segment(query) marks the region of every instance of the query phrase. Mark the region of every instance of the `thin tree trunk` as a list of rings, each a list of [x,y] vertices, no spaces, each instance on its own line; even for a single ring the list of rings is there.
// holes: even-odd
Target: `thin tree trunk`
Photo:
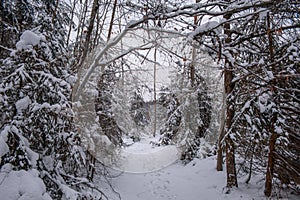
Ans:
[[[69,46],[69,43],[72,29],[72,25],[74,17],[74,12],[77,2],[76,0],[73,2],[73,5],[71,11],[71,15],[69,27],[67,38],[67,46]]]
[[[218,145],[217,156],[217,168],[216,166],[217,171],[223,171],[223,149],[224,149],[223,145],[222,145],[225,133],[225,129],[224,131],[225,125],[225,111],[226,99],[224,91],[223,93],[223,103],[221,113],[221,123],[219,131]]]
[[[52,17],[52,23],[53,25],[55,18],[56,20],[56,15],[59,4],[58,6],[59,3],[58,0],[56,0],[55,5],[53,6],[55,6]]]
[[[238,187],[236,170],[235,161],[235,148],[234,143],[230,136],[229,132],[231,128],[234,115],[234,109],[231,101],[230,100],[230,96],[234,88],[234,84],[232,83],[233,79],[233,67],[229,60],[225,58],[224,82],[225,87],[226,103],[226,111],[225,132],[226,137],[225,140],[226,162],[227,178],[227,187],[230,188],[234,187]],[[228,44],[231,42],[231,37],[230,24],[229,22],[224,24],[224,33],[226,36],[225,43]],[[224,15],[225,20],[229,20],[231,16],[230,14],[225,14],[227,15]]]
[[[109,6],[110,5],[106,6],[105,11],[103,15],[100,17],[104,20],[102,20],[102,25],[101,23],[100,28],[97,40],[97,46],[99,41],[99,40],[101,36],[102,31],[103,33],[104,25],[106,20],[105,20],[107,17],[108,12],[109,14]],[[111,0],[107,3],[110,4],[111,2]],[[100,24],[100,19],[99,22]]]
[[[221,143],[222,140],[224,136],[224,127],[220,134],[220,136],[218,142],[217,158],[217,168],[216,166],[217,171],[223,171],[223,147]],[[222,138],[221,136],[222,134]]]
[[[87,158],[89,162],[88,165],[87,176],[88,180],[92,181],[94,176],[95,170],[95,160],[96,162],[94,155],[94,154],[89,151],[87,151]]]
[[[98,11],[100,5],[99,4],[99,0],[94,0],[92,8],[92,10],[90,18],[89,25],[87,30],[85,42],[84,43],[82,56],[81,56],[79,64],[77,65],[79,69],[80,68],[84,61],[86,57],[89,50],[89,46],[93,29],[96,15]]]
[[[80,12],[79,23],[77,28],[77,32],[76,36],[75,45],[73,51],[73,53],[76,55],[74,56],[78,56],[79,50],[81,46],[82,32],[83,34],[84,25],[84,21],[86,17],[87,12],[87,8],[88,0],[85,0],[85,2],[83,6],[84,6],[81,11],[83,12]],[[77,59],[79,59],[78,57]]]
[[[79,76],[81,72],[82,65],[86,57],[89,50],[89,46],[93,29],[96,15],[98,11],[99,7],[99,0],[94,0],[92,8],[92,10],[89,23],[83,48],[83,52],[80,58],[79,63],[77,66],[78,72]],[[91,164],[89,167],[89,172],[87,175],[90,180],[92,180],[94,175],[95,170],[94,172],[95,159],[93,155],[91,154],[90,158],[90,162]],[[78,86],[76,84],[75,88],[77,89]],[[71,95],[74,96],[74,94]]]
[[[96,20],[96,24],[97,24],[94,38],[93,42],[93,46],[92,49],[95,49],[98,44],[98,35],[100,35],[99,31],[100,25],[100,21],[99,12],[97,12]]]
[[[249,174],[247,180],[244,182],[248,184],[250,182],[252,175],[253,161],[254,154],[253,156],[254,152],[254,144],[252,144],[251,157],[250,161]]]
[[[227,187],[230,188],[234,187],[238,187],[236,170],[235,161],[235,148],[234,143],[230,136],[229,132],[232,125],[232,121],[234,116],[234,110],[228,98],[230,95],[233,89],[232,81],[233,77],[233,71],[229,69],[225,69],[225,92],[227,97],[226,114],[226,121],[225,126],[226,124],[225,133],[226,136],[225,141],[226,160],[227,180]]]
[[[155,137],[156,133],[156,125],[157,127],[156,120],[157,122],[156,116],[157,112],[156,114],[157,110],[156,97],[156,67],[157,63],[156,65],[157,57],[157,49],[155,46],[154,53],[154,86],[153,84],[154,90],[154,126],[153,137]]]
[[[271,125],[273,129],[271,131],[271,135],[269,143],[269,149],[268,162],[266,174],[265,190],[264,192],[267,197],[270,197],[272,192],[272,184],[274,168],[274,164],[275,160],[274,158],[276,139],[277,139],[276,134],[274,130],[275,116],[274,116],[271,123],[272,123]]]
[[[266,174],[265,190],[264,192],[267,197],[270,197],[272,192],[272,183],[274,170],[275,160],[274,155],[275,157],[275,148],[277,137],[277,135],[275,131],[275,123],[277,120],[277,115],[275,112],[272,117],[270,127],[270,135],[271,133],[269,144],[269,149],[268,162]],[[267,19],[268,32],[267,33],[269,44],[270,62],[272,63],[274,60],[274,55],[273,42],[271,33],[270,29],[271,31],[270,17],[268,12]],[[273,87],[273,90],[271,90],[274,96],[274,94],[275,90],[273,86],[274,86],[274,80],[271,80],[271,87]],[[273,66],[271,71],[275,71],[274,66]]]
[[[114,0],[113,10],[112,11],[112,15],[109,28],[108,33],[107,41],[109,41],[109,40],[111,36],[113,24],[115,13],[117,5],[117,0]]]
[[[196,58],[196,49],[197,48],[193,47],[192,52],[192,62],[190,66],[190,75],[191,85],[193,88],[195,81],[195,70],[196,60],[195,62]],[[198,18],[197,16],[194,16],[194,21],[195,29],[197,24]],[[196,0],[196,3],[199,3],[200,1],[201,0]]]
[[[88,8],[88,4],[89,0],[85,0],[83,11],[83,14],[81,20],[81,26],[79,30],[79,34],[78,37],[80,37],[80,41],[81,43],[83,32],[84,32],[85,24],[85,19],[87,18]]]

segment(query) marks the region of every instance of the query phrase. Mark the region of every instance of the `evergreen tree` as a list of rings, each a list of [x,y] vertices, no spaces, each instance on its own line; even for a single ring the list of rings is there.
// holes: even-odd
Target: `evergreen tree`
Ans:
[[[146,104],[144,101],[140,90],[142,89],[138,88],[137,91],[134,92],[132,98],[130,99],[131,107],[130,109],[131,115],[135,122],[137,126],[145,127],[145,126],[149,124],[149,120],[147,116],[147,109]]]
[[[164,145],[174,144],[174,137],[176,137],[180,127],[182,116],[182,114],[179,108],[179,102],[175,95],[170,93],[168,94],[163,96],[160,100],[161,104],[167,107],[167,115],[168,117],[166,122],[160,130],[160,134],[161,136],[159,142],[160,143]]]
[[[26,29],[31,29],[23,31],[19,41],[16,44],[16,49],[12,51],[8,57],[4,59],[1,65],[0,97],[0,107],[2,111],[1,118],[1,125],[0,134],[6,143],[8,150],[5,154],[1,155],[1,167],[7,163],[11,164],[15,170],[26,169],[36,169],[40,171],[39,175],[43,180],[46,187],[47,191],[53,199],[69,198],[69,195],[73,195],[79,198],[87,198],[91,199],[101,197],[101,192],[96,193],[89,190],[91,183],[80,177],[85,174],[81,167],[84,166],[85,158],[83,150],[80,146],[80,140],[74,130],[72,105],[70,100],[71,96],[71,75],[68,69],[68,60],[67,53],[64,41],[65,37],[64,20],[60,15],[58,1],[33,2],[21,1],[17,1],[20,3],[28,3],[27,7],[33,8],[33,12],[35,17],[31,24],[26,24]],[[25,15],[22,19],[28,18],[28,12],[20,13]],[[81,184],[72,185],[76,182],[80,179]]]
[[[112,99],[114,87],[114,84],[116,84],[118,80],[118,78],[115,73],[117,67],[113,64],[108,67],[105,70],[102,74],[98,81],[97,86],[98,95],[95,103],[96,111],[99,121],[100,126],[103,132],[111,141],[114,145],[119,146],[123,145],[122,135],[124,135],[123,131],[121,130],[116,121],[114,117],[114,114],[112,108],[112,103],[113,99]]]

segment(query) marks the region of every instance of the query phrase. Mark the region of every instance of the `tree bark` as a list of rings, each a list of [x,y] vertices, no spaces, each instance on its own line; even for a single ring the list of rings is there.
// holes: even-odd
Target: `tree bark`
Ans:
[[[154,91],[154,126],[153,137],[155,137],[156,133],[156,125],[157,127],[156,120],[157,122],[156,117],[157,111],[156,96],[156,69],[157,53],[157,49],[155,46],[154,53],[154,85],[153,83]]]
[[[277,136],[276,132],[275,131],[275,123],[277,120],[277,115],[276,113],[272,113],[273,115],[271,120],[270,129],[270,134],[271,134],[269,143],[269,147],[268,162],[266,174],[265,190],[264,192],[267,197],[270,197],[272,192],[272,182],[274,170],[275,160],[275,147]],[[269,45],[270,61],[272,64],[274,60],[274,55],[273,42],[271,33],[270,29],[271,31],[270,17],[268,12],[267,19],[267,23],[268,29],[267,33]],[[275,79],[271,80],[271,85],[272,89],[271,89],[273,96],[275,91],[274,84],[275,84],[274,80]],[[275,72],[275,68],[276,67],[272,66],[272,71]]]
[[[54,20],[56,19],[56,15],[59,4],[59,1],[57,0],[56,1],[54,5],[55,6],[54,9],[52,17],[52,24],[54,24]]]
[[[72,29],[72,25],[74,17],[75,12],[74,14],[74,12],[76,7],[77,1],[74,1],[72,7],[71,12],[71,16],[70,20],[68,33],[67,37],[67,41],[66,43],[68,47],[69,45],[69,43]]]
[[[113,10],[112,11],[112,15],[109,28],[108,32],[108,36],[107,40],[108,42],[111,36],[113,24],[115,13],[117,5],[117,0],[114,0]]]
[[[94,0],[92,8],[91,17],[90,15],[89,25],[86,33],[86,37],[83,48],[83,52],[81,56],[80,61],[78,65],[78,69],[82,65],[86,57],[89,50],[89,46],[93,29],[96,16],[97,13],[100,5],[99,4],[99,0]]]
[[[226,159],[227,181],[227,187],[230,188],[234,187],[238,187],[236,170],[235,161],[235,148],[234,143],[230,136],[229,132],[231,128],[234,115],[234,109],[232,103],[230,99],[234,88],[234,85],[232,81],[234,76],[232,63],[227,59],[229,58],[225,58],[224,82],[225,87],[226,103],[226,110],[225,131],[225,136],[226,134],[225,143]],[[224,24],[224,34],[226,35],[225,44],[229,44],[231,42],[231,38],[230,23],[228,22]],[[225,20],[229,20],[231,16],[231,14],[228,14],[224,15]]]
[[[192,62],[190,66],[190,74],[191,86],[194,87],[195,81],[195,70],[196,60],[195,62],[196,58],[196,49],[197,48],[193,47],[192,52]],[[195,25],[194,29],[196,29],[198,18],[197,16],[194,16],[194,27]],[[196,3],[199,3],[200,1],[201,0],[196,0]]]
[[[235,161],[235,148],[234,143],[230,136],[230,133],[227,132],[230,131],[232,125],[232,121],[234,116],[234,110],[232,105],[229,99],[228,98],[231,94],[232,91],[234,87],[232,83],[233,78],[233,74],[232,70],[228,69],[225,69],[225,79],[224,77],[225,85],[225,91],[227,98],[226,112],[226,116],[225,127],[226,125],[225,132],[226,137],[225,140],[226,162],[227,178],[227,187],[230,188],[235,187],[233,186],[238,187],[236,170]]]
[[[276,136],[275,129],[274,131],[275,115],[272,119],[271,126],[271,135],[269,143],[269,149],[268,162],[266,174],[265,190],[264,192],[267,197],[270,197],[272,192],[272,182],[274,169],[275,157],[274,159],[275,153],[275,146],[277,137]]]
[[[224,127],[225,129],[225,107],[226,103],[225,101],[226,99],[224,91],[223,94],[223,103],[221,113],[221,123],[219,133],[218,143],[217,158],[217,168],[216,166],[217,171],[223,171],[223,152],[224,148],[222,143],[224,138],[225,132]]]
[[[74,55],[76,56],[80,55],[79,53],[81,46],[82,35],[84,27],[84,21],[86,17],[87,13],[88,4],[88,0],[85,0],[85,2],[82,9],[80,11],[79,21],[77,29],[75,44],[73,51]],[[81,1],[80,3],[82,3]]]

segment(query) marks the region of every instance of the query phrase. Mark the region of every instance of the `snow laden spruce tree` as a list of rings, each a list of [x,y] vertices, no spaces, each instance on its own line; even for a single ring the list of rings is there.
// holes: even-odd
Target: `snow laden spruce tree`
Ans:
[[[181,159],[184,163],[188,163],[196,157],[204,157],[211,153],[212,146],[205,140],[210,133],[209,129],[211,124],[212,108],[211,103],[211,99],[208,95],[208,89],[206,81],[202,76],[200,70],[195,73],[194,82],[192,85],[190,74],[190,63],[188,61],[187,63],[178,65],[171,84],[170,89],[166,89],[158,101],[167,109],[167,119],[160,131],[161,137],[159,143],[163,145],[176,144],[181,148]],[[199,59],[202,65],[204,63],[204,59]],[[204,148],[201,151],[200,148]]]
[[[112,96],[113,88],[114,84],[116,84],[118,80],[118,78],[115,73],[116,69],[115,63],[114,63],[109,66],[106,67],[106,68],[99,79],[97,83],[97,87],[98,95],[96,99],[95,104],[96,112],[98,117],[98,121],[103,132],[110,140],[114,145],[120,146],[123,144],[122,135],[124,134],[122,130],[118,125],[114,117],[114,115],[112,107],[113,102],[112,101]]]
[[[0,133],[1,157],[1,169],[8,168],[15,171],[24,170],[39,170],[38,176],[43,180],[47,193],[42,198],[51,199],[71,199],[86,198],[91,199],[96,198],[96,194],[100,199],[101,193],[90,193],[88,188],[93,187],[87,179],[79,177],[84,173],[83,167],[85,157],[80,144],[80,140],[74,131],[73,120],[73,113],[70,100],[71,92],[70,74],[67,67],[68,62],[66,49],[64,45],[64,39],[65,31],[63,27],[63,20],[59,16],[58,5],[50,2],[38,4],[29,4],[35,9],[36,15],[36,20],[26,27],[31,30],[25,30],[16,44],[16,49],[12,50],[9,56],[1,62],[0,97],[1,121]],[[55,16],[53,13],[55,9]]]

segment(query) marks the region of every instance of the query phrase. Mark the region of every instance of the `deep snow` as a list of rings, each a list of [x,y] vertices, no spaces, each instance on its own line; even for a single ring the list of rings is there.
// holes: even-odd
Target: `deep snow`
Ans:
[[[196,159],[187,165],[185,166],[179,161],[161,170],[154,172],[142,174],[124,173],[112,179],[112,185],[116,191],[120,193],[122,200],[217,200],[221,199],[236,200],[267,200],[263,193],[264,187],[264,181],[263,177],[257,176],[253,177],[249,184],[243,182],[239,182],[239,188],[232,189],[229,194],[226,194],[226,172],[217,172],[215,168],[216,166],[216,157],[214,156],[202,160]],[[111,200],[117,200],[118,198],[116,194],[111,194]],[[291,200],[297,199],[297,197],[290,197],[288,198],[282,198],[282,200],[290,199]],[[104,182],[99,182],[100,186]]]

